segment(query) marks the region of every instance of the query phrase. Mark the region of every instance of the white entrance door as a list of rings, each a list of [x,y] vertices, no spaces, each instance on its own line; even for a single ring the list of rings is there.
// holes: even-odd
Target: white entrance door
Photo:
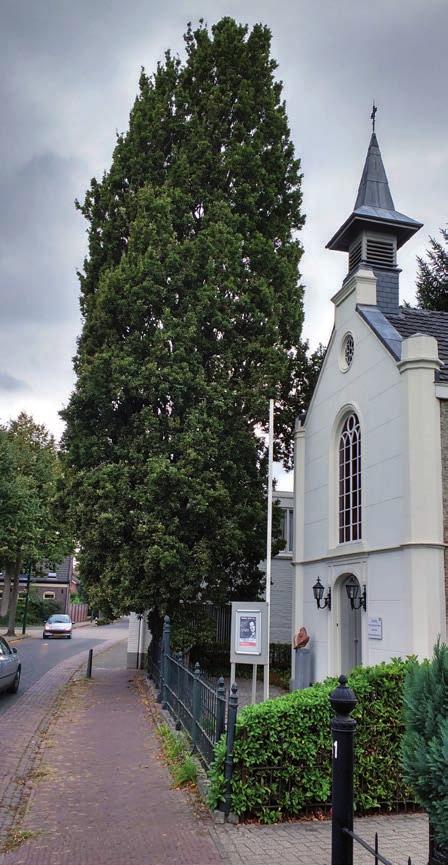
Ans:
[[[341,673],[348,674],[352,668],[362,663],[361,642],[361,610],[352,610],[349,598],[346,590],[346,586],[349,580],[359,582],[354,575],[349,574],[340,582],[340,608],[341,612],[340,623],[341,655]]]

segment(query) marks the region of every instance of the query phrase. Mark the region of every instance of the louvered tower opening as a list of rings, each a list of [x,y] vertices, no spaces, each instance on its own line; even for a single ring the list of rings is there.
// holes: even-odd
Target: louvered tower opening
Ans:
[[[373,267],[380,267],[393,268],[396,264],[396,252],[395,243],[393,238],[381,238],[373,236],[372,237],[366,236],[366,254],[365,259],[367,263]]]
[[[396,238],[393,236],[375,234],[364,231],[352,243],[349,248],[349,274],[362,263],[372,268],[393,269],[396,267]]]
[[[363,239],[361,235],[350,247],[349,254],[349,272],[351,272],[360,262],[362,258]]]

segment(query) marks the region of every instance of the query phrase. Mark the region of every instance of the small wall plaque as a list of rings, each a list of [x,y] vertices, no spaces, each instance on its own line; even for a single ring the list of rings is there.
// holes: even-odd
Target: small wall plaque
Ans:
[[[369,617],[368,622],[368,638],[373,639],[382,640],[383,636],[383,627],[382,618],[378,617]]]

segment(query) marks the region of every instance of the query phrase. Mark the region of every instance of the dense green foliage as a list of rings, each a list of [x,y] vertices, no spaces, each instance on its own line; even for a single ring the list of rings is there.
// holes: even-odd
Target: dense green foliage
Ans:
[[[417,278],[417,297],[419,306],[425,309],[448,311],[448,228],[441,228],[442,243],[431,237],[426,260],[419,257],[418,262],[419,268]]]
[[[36,566],[44,561],[58,562],[71,550],[66,526],[63,522],[60,509],[62,477],[61,465],[54,441],[44,426],[35,423],[32,418],[23,413],[7,427],[0,427],[0,566],[5,572],[5,596],[9,595],[9,582],[12,586],[9,599],[8,622],[8,634],[14,633],[16,611],[20,573],[25,567]]]
[[[337,684],[336,679],[329,679],[303,690],[244,709],[239,713],[234,751],[234,773],[232,783],[232,810],[243,818],[256,817],[266,822],[300,814],[305,808],[330,804],[331,784],[331,709],[328,696]],[[359,701],[353,714],[357,721],[355,748],[355,806],[358,813],[380,808],[391,808],[409,798],[409,791],[404,787],[400,767],[400,748],[403,725],[402,691],[404,675],[411,662],[396,660],[389,664],[355,669],[348,681]],[[224,739],[217,746],[215,762],[211,770],[210,804],[215,808],[223,798],[225,744]]]
[[[213,635],[208,640],[205,629],[200,642],[192,641],[182,641],[173,637],[172,642],[173,648],[182,649],[191,645],[189,656],[192,663],[199,662],[201,668],[211,674],[228,676],[230,669],[230,650],[229,643],[217,643]],[[291,672],[291,645],[287,643],[270,643],[270,676],[275,672],[276,682],[288,689]],[[239,664],[237,668],[237,677],[252,677],[252,665]],[[260,679],[263,674],[263,668],[259,665],[258,674]]]
[[[231,597],[254,597],[260,589],[259,561],[265,556],[266,447],[259,431],[267,426],[268,397],[276,396],[276,457],[290,465],[294,416],[309,400],[320,359],[309,363],[300,337],[304,313],[298,270],[302,249],[296,235],[302,225],[300,164],[295,158],[267,28],[257,24],[251,31],[227,17],[211,28],[187,29],[185,62],[168,54],[151,78],[143,71],[127,134],[119,135],[110,169],[100,181],[93,180],[80,209],[88,223],[89,250],[80,279],[84,325],[75,362],[77,384],[66,411],[65,449],[71,473],[75,523],[80,544],[80,572],[91,602],[111,612],[150,609],[156,618],[176,610],[180,601],[212,600],[219,603]]]
[[[438,842],[448,848],[448,646],[440,643],[435,646],[433,660],[418,664],[414,663],[406,675],[404,692],[405,698],[405,734],[403,738],[402,757],[404,777],[413,791],[416,801],[427,811]]]
[[[30,592],[27,613],[27,625],[42,625],[51,614],[60,612],[60,607],[54,600],[47,600],[40,597],[34,587],[30,587]],[[20,624],[23,620],[25,601],[25,597],[19,596],[17,604],[16,621]],[[7,624],[7,617],[0,617],[0,624]]]

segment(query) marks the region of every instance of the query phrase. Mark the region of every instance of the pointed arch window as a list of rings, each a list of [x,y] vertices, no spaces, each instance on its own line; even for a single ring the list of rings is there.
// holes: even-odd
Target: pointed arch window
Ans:
[[[361,487],[361,431],[357,414],[353,413],[347,417],[343,426],[339,442],[339,543],[361,540],[362,534]]]

